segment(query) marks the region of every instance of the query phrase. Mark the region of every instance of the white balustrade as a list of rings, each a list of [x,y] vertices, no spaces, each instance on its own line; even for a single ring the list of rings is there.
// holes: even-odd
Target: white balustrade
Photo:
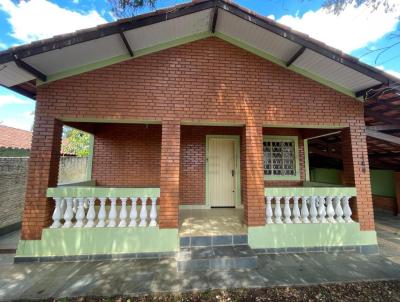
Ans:
[[[274,213],[275,217],[275,223],[280,224],[282,224],[283,223],[281,219],[282,213],[281,207],[280,205],[280,201],[282,197],[281,196],[277,196],[276,198],[275,196],[275,203],[276,201]]]
[[[294,196],[293,199],[293,222],[297,224],[300,223],[301,223],[300,216],[300,211],[298,203],[299,197],[300,196]]]
[[[266,208],[266,224],[270,224],[275,223],[279,224],[306,223],[350,223],[354,221],[351,218],[352,212],[349,203],[351,196],[318,196],[284,196],[283,217],[282,219],[281,196],[265,196]],[[301,207],[299,204],[299,200],[301,200]]]
[[[127,211],[126,204],[127,198],[120,198],[121,202],[121,207],[119,215],[120,223],[119,221],[118,227],[126,227],[127,225],[126,218],[127,220]]]
[[[273,218],[273,214],[272,209],[271,202],[273,198],[274,197],[268,196],[264,199],[266,199],[266,222],[267,224],[271,224],[273,223],[272,216]]]
[[[327,223],[326,216],[325,202],[325,198],[324,196],[320,196],[318,202],[318,218],[319,222],[323,223]]]
[[[70,228],[72,225],[72,219],[74,215],[73,210],[73,198],[66,198],[66,209],[64,215],[64,221],[65,221],[62,227],[65,228]]]
[[[284,199],[284,218],[285,216],[284,222],[288,224],[290,224],[292,223],[291,216],[291,211],[289,202],[291,197],[289,196],[285,196]]]
[[[75,218],[76,218],[76,222],[74,226],[76,228],[84,227],[83,226],[83,219],[85,218],[84,203],[84,198],[80,198],[82,199],[74,199],[77,200],[77,204],[78,204],[76,213]]]
[[[143,227],[147,226],[147,207],[146,209],[147,203],[147,197],[142,197],[141,200],[140,221],[139,226],[139,227]]]
[[[53,221],[50,228],[69,228],[118,227],[137,227],[138,209],[137,200],[141,199],[140,208],[140,212],[139,216],[140,220],[139,227],[156,227],[158,224],[157,220],[158,216],[157,209],[157,197],[127,197],[119,198],[121,204],[119,214],[117,207],[119,204],[118,198],[114,197],[76,197],[67,196],[63,197],[54,197],[54,210],[52,216]],[[128,209],[127,202],[129,198],[131,201],[131,206],[128,213]],[[151,200],[151,205],[147,206],[147,200]],[[96,204],[96,200],[100,200],[100,204]]]

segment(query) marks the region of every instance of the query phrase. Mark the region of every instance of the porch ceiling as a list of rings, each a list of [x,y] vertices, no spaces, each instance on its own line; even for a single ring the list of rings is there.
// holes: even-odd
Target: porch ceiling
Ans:
[[[170,47],[211,36],[216,36],[246,49],[274,62],[348,94],[360,96],[365,89],[381,84],[392,85],[399,80],[359,61],[354,58],[267,18],[256,14],[234,4],[220,0],[207,0],[188,3],[132,18],[122,20],[69,34],[59,36],[10,49],[0,53],[0,84],[35,98],[35,91],[26,91],[24,83],[36,79],[47,82],[144,55]]]

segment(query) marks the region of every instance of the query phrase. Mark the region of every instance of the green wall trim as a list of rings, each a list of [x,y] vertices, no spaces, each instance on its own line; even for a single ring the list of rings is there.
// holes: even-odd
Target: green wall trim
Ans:
[[[265,196],[324,196],[353,196],[351,197],[357,196],[356,187],[265,187],[264,192]]]
[[[268,176],[264,175],[264,180],[268,181],[271,180],[300,180],[300,165],[299,154],[298,141],[298,137],[296,136],[290,136],[268,135],[264,135],[263,138],[263,142],[270,141],[279,141],[277,142],[286,141],[294,141],[295,145],[295,157],[296,171],[296,175],[288,176],[282,176],[272,175]]]
[[[238,47],[248,51],[258,56],[268,60],[282,67],[286,68],[304,76],[322,84],[344,94],[356,99],[357,101],[361,101],[355,97],[355,93],[350,90],[339,85],[333,82],[323,78],[310,72],[295,66],[296,65],[291,65],[290,67],[286,67],[286,62],[271,55],[261,50],[251,46],[245,42],[239,40],[230,36],[218,32],[214,34],[221,39],[234,45]]]
[[[202,32],[191,35],[162,43],[146,48],[137,50],[134,51],[134,56],[132,57],[128,54],[121,55],[97,62],[74,68],[58,73],[47,76],[47,81],[45,82],[38,80],[37,83],[38,86],[47,84],[54,81],[69,77],[91,71],[111,65],[115,64],[140,57],[146,55],[151,54],[163,50],[181,45],[209,37],[212,35],[209,31],[205,32]]]
[[[312,247],[335,246],[362,245],[377,245],[376,231],[360,231],[359,223],[333,224],[309,224],[269,224],[264,226],[254,227],[248,227],[248,241],[251,248],[276,248],[299,247]]]
[[[112,254],[133,253],[160,252],[173,252],[177,251],[179,247],[179,242],[178,229],[160,229],[157,227],[128,227],[124,228],[92,228],[44,229],[41,240],[20,240],[15,257],[71,256],[78,255]]]
[[[236,190],[235,207],[240,209],[241,205],[241,183],[240,176],[241,178],[240,161],[240,135],[206,135],[206,203],[206,207],[211,208],[209,192],[209,166],[208,162],[209,154],[209,139],[215,138],[220,139],[224,139],[233,140],[235,143],[235,160],[236,182]]]
[[[66,187],[48,188],[46,196],[49,197],[107,197],[149,197],[155,198],[160,196],[160,188],[118,188],[96,187],[89,187],[71,186]]]

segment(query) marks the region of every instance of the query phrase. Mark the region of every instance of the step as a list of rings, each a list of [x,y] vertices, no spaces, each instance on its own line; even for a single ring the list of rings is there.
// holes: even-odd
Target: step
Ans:
[[[248,238],[247,234],[240,234],[236,235],[221,235],[199,236],[180,236],[180,248],[197,247],[223,246],[239,246],[248,244]]]
[[[252,269],[257,267],[257,256],[251,248],[247,245],[242,245],[238,246],[217,246],[201,247],[181,248],[180,252],[178,253],[177,262],[178,271],[205,271],[209,270],[216,271],[221,271],[237,269]]]

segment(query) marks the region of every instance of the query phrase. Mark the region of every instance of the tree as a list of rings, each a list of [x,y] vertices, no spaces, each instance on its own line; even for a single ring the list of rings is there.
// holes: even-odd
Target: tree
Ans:
[[[81,157],[89,156],[90,139],[90,135],[88,133],[72,128],[67,127],[64,129],[63,138],[61,152],[64,154],[72,154]]]
[[[110,2],[112,9],[112,13],[119,18],[124,18],[134,16],[139,9],[143,8],[148,7],[151,9],[155,9],[155,5],[157,1],[158,0],[107,0]]]
[[[391,11],[395,8],[395,6],[392,2],[391,0],[326,0],[323,5],[323,6],[327,8],[331,11],[336,14],[340,14],[347,6],[352,5],[356,7],[358,7],[364,4],[372,10],[376,10],[381,7],[385,8],[386,12]]]

